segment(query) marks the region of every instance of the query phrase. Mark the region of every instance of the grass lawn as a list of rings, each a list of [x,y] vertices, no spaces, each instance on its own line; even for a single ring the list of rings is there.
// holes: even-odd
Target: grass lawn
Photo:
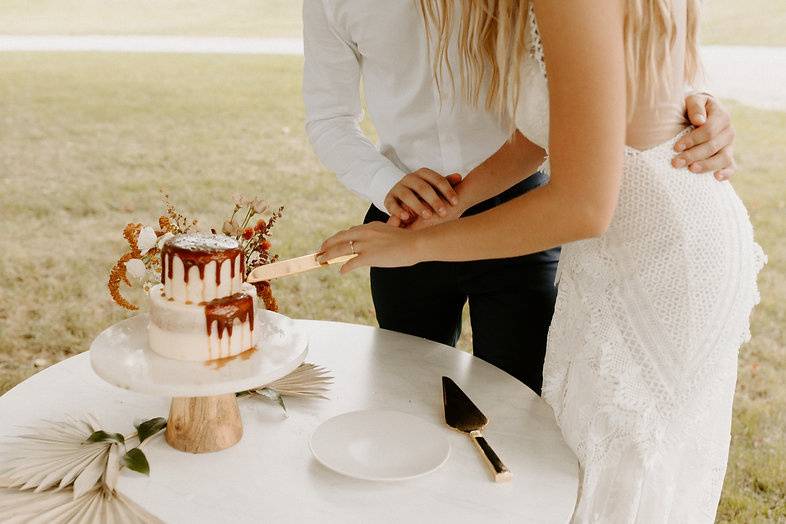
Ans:
[[[783,303],[786,292],[786,200],[783,171],[786,164],[786,113],[758,111],[739,106],[732,106],[737,135],[736,155],[741,168],[734,184],[747,206],[756,230],[756,238],[768,254],[769,263],[759,278],[762,301],[753,314],[751,330],[754,338],[741,349],[737,391],[735,403],[730,460],[719,515],[720,522],[786,522],[786,384],[783,379],[786,374],[786,309]]]
[[[296,0],[40,0],[4,0],[0,4],[0,34],[40,34],[95,35],[118,34],[210,36],[263,37],[298,37],[302,34],[301,11],[302,1]]]
[[[231,193],[259,194],[272,204],[285,204],[288,211],[274,233],[274,248],[283,256],[299,255],[317,247],[324,236],[361,220],[366,205],[348,193],[317,163],[303,133],[303,110],[299,92],[301,59],[294,57],[0,53],[0,253],[0,394],[44,366],[84,350],[99,330],[127,314],[110,302],[105,286],[107,271],[124,246],[120,231],[128,221],[152,222],[160,211],[159,188],[167,189],[183,211],[204,218],[205,226],[218,223],[230,208]],[[755,522],[786,521],[786,372],[786,313],[782,301],[786,293],[786,198],[782,174],[786,159],[786,114],[734,107],[741,170],[734,183],[747,203],[770,262],[760,280],[764,300],[753,317],[753,339],[741,353],[730,465],[719,515],[720,522]],[[365,272],[342,277],[327,270],[277,282],[275,289],[285,315],[373,324],[374,317]]]

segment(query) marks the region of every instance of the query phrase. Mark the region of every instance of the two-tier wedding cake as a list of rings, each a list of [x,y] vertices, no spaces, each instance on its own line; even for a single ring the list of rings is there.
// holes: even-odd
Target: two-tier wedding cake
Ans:
[[[167,358],[192,361],[205,361],[235,356],[254,347],[254,321],[256,288],[252,285],[244,282],[244,255],[236,239],[223,235],[196,233],[174,236],[165,243],[161,252],[161,282],[149,291],[150,305],[149,343],[152,350]]]

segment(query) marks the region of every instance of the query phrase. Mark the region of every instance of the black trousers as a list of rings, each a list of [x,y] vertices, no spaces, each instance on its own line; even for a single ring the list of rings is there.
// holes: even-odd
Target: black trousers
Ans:
[[[427,262],[404,268],[370,268],[371,288],[379,327],[422,337],[454,347],[460,335],[463,306],[469,301],[474,355],[511,374],[540,395],[542,384],[542,373],[548,328],[553,314],[556,291],[554,281],[560,250],[556,249],[513,258],[462,262]],[[485,211],[544,183],[547,178],[539,172],[503,193],[470,209],[465,216]],[[364,222],[386,221],[389,216],[371,205]]]

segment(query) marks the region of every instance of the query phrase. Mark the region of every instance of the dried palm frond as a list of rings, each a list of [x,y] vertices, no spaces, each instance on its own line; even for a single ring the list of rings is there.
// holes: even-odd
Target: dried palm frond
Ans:
[[[91,523],[102,524],[136,524],[153,523],[157,524],[162,522],[129,499],[120,493],[109,490],[104,487],[97,487],[74,499],[71,489],[36,491],[0,487],[0,521],[11,524],[22,523],[61,524]]]
[[[284,377],[261,387],[238,393],[239,396],[259,396],[277,402],[286,414],[286,407],[282,397],[298,397],[328,399],[325,395],[333,381],[333,377],[329,375],[330,371],[323,367],[308,363],[303,363],[291,373]]]
[[[24,427],[25,433],[5,440],[0,447],[0,522],[74,523],[79,522],[112,523],[160,522],[114,490],[120,471],[124,467],[145,474],[149,473],[149,463],[140,448],[143,442],[162,431],[167,424],[164,418],[155,418],[136,425],[137,433],[127,438],[123,434],[105,432],[93,416],[88,415],[82,420],[70,418],[62,422],[44,421],[40,427]],[[126,442],[133,438],[140,442],[138,446],[126,451]]]
[[[26,490],[34,488],[35,493],[53,488],[59,490],[73,485],[73,498],[77,498],[94,488],[106,473],[112,448],[117,446],[116,441],[88,441],[92,434],[100,430],[99,424],[91,415],[84,420],[68,419],[63,422],[46,421],[38,428],[24,428],[27,432],[4,443],[0,449],[0,484],[8,488]]]
[[[309,397],[326,399],[328,398],[323,394],[329,390],[329,386],[333,381],[333,377],[329,375],[330,371],[323,367],[308,363],[303,363],[291,373],[282,378],[267,384],[265,388],[272,389],[285,396]]]

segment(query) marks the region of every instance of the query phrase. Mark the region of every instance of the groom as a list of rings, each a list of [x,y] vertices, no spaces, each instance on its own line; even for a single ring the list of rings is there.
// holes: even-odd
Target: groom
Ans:
[[[523,161],[528,143],[518,132],[511,138],[495,116],[463,102],[458,76],[453,95],[437,92],[423,20],[415,0],[303,0],[305,70],[303,88],[307,117],[307,132],[317,155],[346,187],[372,203],[364,221],[387,221],[417,228],[487,210],[547,182],[545,176]],[[540,394],[547,335],[557,293],[554,283],[559,249],[514,258],[455,263],[429,262],[406,268],[371,268],[371,289],[379,326],[455,346],[460,333],[463,306],[469,302],[474,354],[502,369]],[[732,132],[728,115],[709,95],[699,94],[686,98],[690,121],[698,127],[676,145],[681,152],[673,161],[675,167],[689,166],[693,172],[715,172],[720,179],[733,175]],[[378,148],[361,132],[361,79],[367,105],[381,142]]]

